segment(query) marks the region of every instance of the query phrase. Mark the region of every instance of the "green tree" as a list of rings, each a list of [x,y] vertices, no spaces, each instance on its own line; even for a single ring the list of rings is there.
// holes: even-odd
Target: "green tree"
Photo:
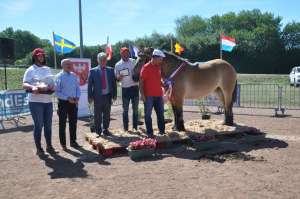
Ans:
[[[287,50],[300,49],[300,23],[292,22],[293,23],[288,23],[284,28],[282,33],[282,37],[285,47]]]
[[[257,73],[275,73],[280,71],[282,54],[284,50],[284,46],[280,36],[281,21],[281,17],[274,17],[274,15],[270,13],[261,13],[260,10],[255,9],[250,11],[242,11],[237,14],[231,12],[220,16],[216,15],[208,19],[205,19],[199,16],[185,16],[176,20],[176,36],[187,48],[186,52],[184,56],[193,61],[204,61],[219,57],[220,47],[220,34],[223,33],[236,39],[237,45],[234,50],[230,53],[223,52],[223,58],[234,64],[234,65],[238,72]]]
[[[283,63],[286,67],[287,72],[289,72],[290,71],[292,67],[300,65],[300,23],[292,22],[293,23],[288,23],[284,28],[282,32],[282,38],[285,48],[284,58]]]
[[[42,48],[49,46],[50,46],[50,44],[48,40],[42,40],[33,34],[28,31],[17,30],[15,31],[10,27],[0,32],[0,37],[10,38],[15,39],[15,60],[24,58],[29,52],[30,52],[35,48],[41,47]]]

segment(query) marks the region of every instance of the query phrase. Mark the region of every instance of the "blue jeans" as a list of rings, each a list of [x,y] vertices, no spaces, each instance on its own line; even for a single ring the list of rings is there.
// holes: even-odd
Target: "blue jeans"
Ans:
[[[144,104],[145,123],[146,124],[147,134],[150,137],[154,136],[153,135],[152,119],[151,117],[153,106],[157,116],[157,122],[160,133],[164,133],[165,132],[164,113],[164,106],[163,97],[161,96],[148,96],[147,98],[146,96],[146,101]]]
[[[122,97],[123,115],[123,124],[124,130],[128,130],[128,126],[129,120],[128,115],[130,100],[131,100],[132,105],[133,119],[132,117],[133,124],[133,128],[136,129],[137,129],[138,123],[138,113],[139,95],[139,90],[138,86],[134,86],[132,87],[126,88],[122,88]]]
[[[34,139],[37,149],[41,149],[41,134],[43,126],[44,128],[44,135],[46,142],[47,146],[52,146],[51,140],[52,130],[52,121],[53,109],[53,105],[54,104],[50,103],[49,103],[29,102],[29,106],[34,124]]]

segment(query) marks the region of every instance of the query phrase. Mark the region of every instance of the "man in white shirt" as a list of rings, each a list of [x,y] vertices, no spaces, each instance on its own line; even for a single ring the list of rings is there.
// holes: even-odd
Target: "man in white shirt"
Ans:
[[[128,122],[129,124],[128,113],[129,106],[130,100],[132,104],[133,116],[133,129],[137,130],[138,122],[138,115],[139,93],[139,83],[134,81],[132,77],[135,63],[134,59],[129,58],[130,56],[129,49],[123,46],[120,50],[121,59],[115,66],[115,75],[117,80],[121,82],[122,90],[123,115],[123,126],[125,131],[128,131]]]

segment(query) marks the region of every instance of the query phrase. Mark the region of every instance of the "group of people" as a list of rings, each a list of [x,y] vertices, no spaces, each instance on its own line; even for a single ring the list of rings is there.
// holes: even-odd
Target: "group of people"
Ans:
[[[138,109],[140,94],[144,104],[145,123],[148,137],[154,138],[151,115],[154,107],[156,113],[159,131],[160,135],[165,133],[164,112],[163,91],[161,79],[161,71],[160,66],[165,56],[163,52],[157,49],[154,50],[151,60],[142,67],[139,81],[133,78],[133,70],[135,66],[135,60],[130,57],[129,48],[123,47],[120,50],[121,60],[117,62],[114,68],[107,66],[107,54],[101,51],[97,56],[98,65],[90,70],[88,78],[88,102],[94,104],[94,120],[96,133],[100,136],[110,136],[109,128],[110,122],[111,105],[117,96],[117,86],[116,82],[120,81],[122,89],[123,125],[124,131],[128,131],[129,127],[129,121],[128,114],[130,101],[132,105],[132,126],[134,130],[138,130]],[[53,146],[51,141],[52,131],[52,124],[53,106],[51,94],[55,93],[58,100],[59,134],[60,143],[63,150],[67,150],[66,141],[66,129],[67,117],[69,122],[70,140],[70,146],[76,148],[80,147],[76,140],[77,119],[78,107],[80,96],[80,86],[78,77],[72,71],[72,62],[68,59],[63,59],[61,62],[62,71],[55,76],[55,85],[46,85],[42,84],[44,78],[52,75],[50,68],[46,66],[45,52],[42,48],[33,49],[32,56],[32,65],[26,71],[23,78],[23,87],[29,94],[29,106],[34,124],[34,139],[37,151],[37,155],[43,155],[44,151],[41,145],[41,137],[43,127],[46,143],[46,151],[49,153],[57,153]]]

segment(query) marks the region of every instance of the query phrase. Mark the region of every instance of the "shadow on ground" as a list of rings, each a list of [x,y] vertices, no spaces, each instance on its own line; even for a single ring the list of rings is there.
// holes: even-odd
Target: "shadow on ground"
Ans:
[[[170,156],[178,158],[188,159],[193,160],[206,160],[218,162],[223,163],[227,160],[257,161],[265,161],[263,157],[258,157],[252,156],[246,153],[256,150],[263,149],[277,149],[284,148],[288,147],[288,143],[284,141],[276,139],[268,138],[265,137],[266,133],[262,133],[261,138],[256,140],[252,138],[249,140],[246,138],[243,139],[239,137],[235,138],[231,138],[229,142],[225,140],[219,142],[219,144],[215,144],[213,148],[205,149],[203,150],[198,146],[190,142],[188,145],[174,145],[173,148],[158,151],[165,156]]]
[[[6,129],[2,129],[0,130],[0,134],[11,133],[19,131],[21,132],[28,133],[33,131],[34,126],[32,125],[29,125],[25,126],[20,126],[12,128]]]
[[[74,161],[58,154],[52,154],[40,156],[40,159],[44,161],[46,166],[52,169],[52,171],[48,173],[51,179],[64,178],[84,178],[88,177],[88,173],[87,172],[84,168],[84,163],[97,163],[100,165],[109,165],[111,164],[104,159],[104,158],[93,152],[85,149],[81,147],[76,150],[72,149],[68,149],[64,152],[68,153],[73,156],[77,159]]]
[[[245,153],[252,151],[262,149],[277,149],[284,148],[288,147],[288,143],[282,140],[270,138],[266,137],[267,133],[261,132],[255,132],[251,131],[245,132],[227,133],[225,132],[221,133],[213,129],[205,129],[202,135],[211,135],[215,136],[214,140],[202,142],[196,141],[196,136],[199,136],[199,132],[188,131],[187,134],[191,139],[183,142],[175,143],[168,144],[168,148],[164,149],[158,150],[156,155],[149,158],[139,160],[135,160],[136,162],[143,161],[154,161],[169,157],[174,157],[183,159],[198,160],[206,160],[215,161],[221,163],[225,162],[227,160],[259,161],[264,161],[264,157],[255,157]],[[245,126],[237,126],[237,131],[241,127],[245,128]],[[256,129],[250,128],[248,130],[254,130]]]

